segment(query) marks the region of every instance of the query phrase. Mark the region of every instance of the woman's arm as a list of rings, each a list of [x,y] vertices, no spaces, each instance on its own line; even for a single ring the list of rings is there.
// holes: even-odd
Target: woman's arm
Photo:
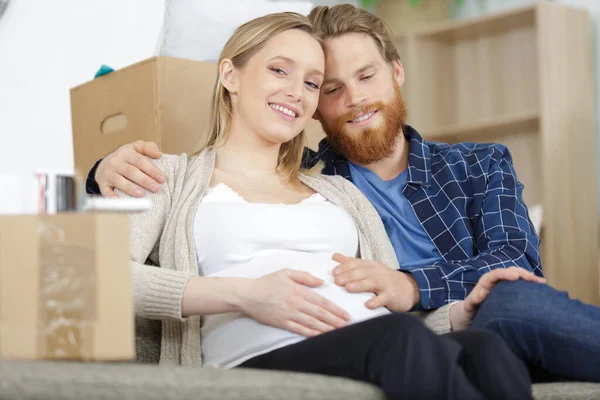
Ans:
[[[194,315],[206,315],[241,311],[241,306],[240,293],[247,289],[250,285],[249,279],[241,278],[214,278],[199,276],[194,276],[188,280],[183,293],[181,310],[183,318]]]
[[[306,336],[311,336],[346,325],[350,317],[343,309],[308,288],[321,286],[322,281],[305,272],[284,269],[257,279],[201,277],[196,274],[146,265],[148,258],[158,265],[157,250],[172,204],[172,196],[183,183],[188,158],[184,155],[178,157],[168,155],[152,161],[165,175],[166,181],[159,192],[145,194],[153,203],[152,209],[144,214],[131,214],[132,265],[134,288],[134,308],[136,315],[153,319],[171,319],[180,320],[191,315],[205,315],[232,312],[240,312],[262,323],[291,331]],[[122,198],[129,195],[116,191]]]
[[[314,336],[346,325],[351,318],[343,309],[308,288],[321,286],[323,281],[306,272],[283,269],[258,279],[234,278],[216,278],[197,276],[190,278],[182,296],[182,316],[215,314],[230,312],[240,312],[261,323],[293,332],[305,336]]]
[[[137,316],[152,319],[171,319],[182,320],[181,306],[184,290],[190,278],[194,274],[153,266],[158,264],[157,254],[156,250],[161,238],[167,218],[171,210],[172,198],[176,186],[181,184],[187,163],[187,156],[183,155],[179,156],[165,155],[159,159],[150,161],[165,173],[166,182],[157,193],[146,191],[145,195],[149,198],[153,207],[147,212],[130,214],[131,265],[132,270],[134,311]],[[116,194],[122,198],[129,198],[129,195],[117,189]],[[147,264],[150,259],[154,265]]]
[[[343,309],[308,288],[321,286],[322,281],[305,272],[284,269],[257,279],[219,278],[203,277],[193,273],[146,265],[148,258],[158,265],[157,250],[173,201],[173,196],[182,188],[187,162],[187,155],[173,156],[168,155],[152,161],[165,175],[166,181],[159,192],[146,194],[153,204],[152,209],[144,214],[131,214],[132,265],[134,288],[134,310],[138,316],[154,319],[171,319],[180,320],[191,315],[203,315],[232,312],[240,312],[262,323],[307,336],[313,336],[345,325],[350,318]],[[123,192],[117,191],[119,196],[128,197]]]

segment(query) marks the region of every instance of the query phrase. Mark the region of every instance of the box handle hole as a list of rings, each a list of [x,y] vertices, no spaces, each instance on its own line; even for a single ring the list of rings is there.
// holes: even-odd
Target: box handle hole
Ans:
[[[120,113],[108,117],[102,122],[101,126],[101,130],[102,134],[111,134],[122,130],[126,128],[128,121],[127,117],[124,114]]]

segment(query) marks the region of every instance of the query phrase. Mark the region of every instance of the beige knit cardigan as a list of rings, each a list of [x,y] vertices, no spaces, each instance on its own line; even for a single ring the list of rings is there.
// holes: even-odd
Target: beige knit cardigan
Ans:
[[[201,316],[181,318],[181,305],[185,286],[190,277],[198,274],[198,268],[194,237],[194,219],[197,208],[209,185],[214,170],[215,158],[214,150],[209,149],[190,159],[187,155],[164,155],[153,163],[164,173],[166,180],[158,193],[145,192],[154,205],[150,211],[130,215],[131,227],[131,243],[134,307],[137,317],[162,320],[162,332],[160,362],[166,364],[175,364],[187,366],[202,366],[201,341]],[[346,211],[353,219],[358,229],[360,258],[368,260],[376,260],[390,268],[398,269],[398,262],[381,220],[373,206],[355,186],[342,177],[320,175],[315,177],[301,174],[300,181]],[[433,311],[415,314],[424,320],[425,324],[436,333],[450,332],[449,305]],[[128,197],[120,191],[119,196]]]

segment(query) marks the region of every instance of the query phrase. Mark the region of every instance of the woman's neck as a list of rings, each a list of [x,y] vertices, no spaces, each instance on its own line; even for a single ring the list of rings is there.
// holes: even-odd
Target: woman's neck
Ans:
[[[259,137],[242,124],[231,121],[229,136],[224,144],[216,149],[216,167],[226,171],[242,173],[248,176],[268,176],[277,174],[278,161],[280,145],[267,142]]]

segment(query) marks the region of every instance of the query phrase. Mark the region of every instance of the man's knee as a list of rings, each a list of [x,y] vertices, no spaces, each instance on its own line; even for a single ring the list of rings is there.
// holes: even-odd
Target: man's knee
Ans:
[[[516,281],[501,281],[495,285],[490,292],[486,300],[491,299],[500,298],[500,300],[507,301],[518,300],[522,301],[526,298],[530,297],[530,294],[545,285],[536,283],[534,283],[520,279]]]
[[[545,316],[548,312],[552,312],[556,299],[562,295],[561,293],[544,284],[530,282],[522,280],[516,281],[504,281],[497,284],[490,292],[480,307],[473,322],[475,326],[493,321],[501,320],[517,322],[520,321],[532,321],[539,317]]]

